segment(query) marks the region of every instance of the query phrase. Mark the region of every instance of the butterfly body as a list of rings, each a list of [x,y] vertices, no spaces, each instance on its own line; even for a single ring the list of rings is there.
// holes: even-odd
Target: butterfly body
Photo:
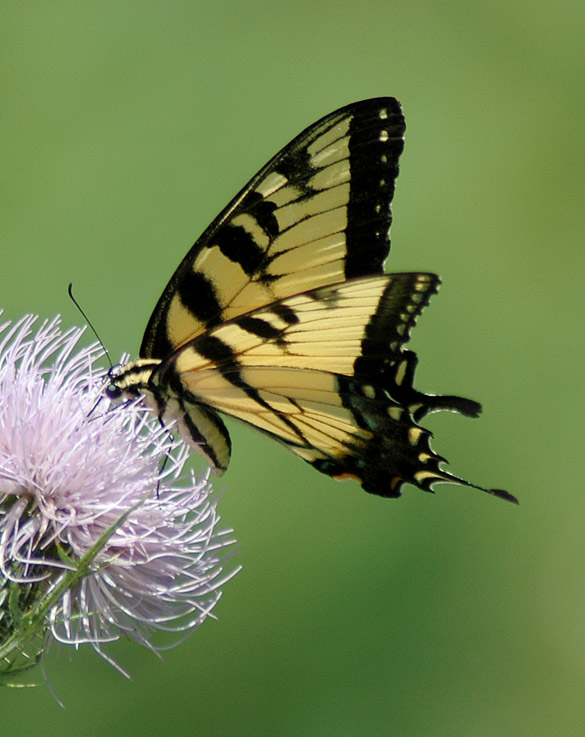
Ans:
[[[413,388],[416,355],[403,349],[418,316],[438,287],[439,278],[429,273],[384,274],[383,265],[389,250],[390,205],[403,144],[404,122],[398,102],[390,97],[346,105],[309,127],[274,157],[251,181],[210,226],[185,257],[163,293],[147,326],[138,361],[111,371],[109,394],[143,395],[164,423],[175,420],[182,437],[207,458],[219,474],[228,466],[231,450],[229,435],[217,411],[246,422],[279,441],[318,470],[335,478],[355,478],[370,493],[398,497],[405,482],[430,492],[436,482],[449,481],[475,486],[439,468],[443,459],[430,449],[430,433],[417,423],[427,413],[443,408],[475,417],[481,407],[469,399],[424,395]],[[514,500],[505,491],[483,490]]]

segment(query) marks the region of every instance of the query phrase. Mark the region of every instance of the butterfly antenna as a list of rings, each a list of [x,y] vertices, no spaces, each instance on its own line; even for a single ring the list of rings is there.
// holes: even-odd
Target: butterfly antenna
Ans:
[[[110,357],[110,355],[105,345],[101,339],[92,323],[73,294],[72,287],[72,283],[69,283],[68,288],[68,295],[88,325],[101,347],[111,368],[113,367],[113,363]]]

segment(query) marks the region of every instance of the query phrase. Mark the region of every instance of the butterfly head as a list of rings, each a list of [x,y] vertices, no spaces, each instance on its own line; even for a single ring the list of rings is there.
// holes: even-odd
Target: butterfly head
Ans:
[[[150,382],[154,369],[158,366],[158,362],[156,362],[151,359],[140,359],[134,362],[114,366],[108,371],[105,392],[106,396],[113,401],[122,397],[132,400],[151,393]]]

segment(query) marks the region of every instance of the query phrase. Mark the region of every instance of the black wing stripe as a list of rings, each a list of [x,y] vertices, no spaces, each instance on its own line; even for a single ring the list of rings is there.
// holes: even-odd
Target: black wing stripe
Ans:
[[[275,213],[277,209],[277,205],[269,199],[262,198],[258,192],[253,192],[247,197],[246,206],[242,208],[242,212],[252,215],[266,234],[271,238],[275,237],[279,232],[279,226]],[[240,216],[236,212],[234,220]]]
[[[217,234],[214,245],[218,247],[222,254],[233,263],[238,264],[247,276],[253,275],[259,269],[264,257],[264,252],[259,243],[261,236],[254,227],[258,222],[250,220],[250,224],[254,230],[249,232],[244,225],[228,225]]]
[[[183,414],[180,426],[183,435],[188,435],[184,439],[197,449],[210,462],[216,473],[220,474],[224,472],[228,465],[231,454],[231,440],[223,422],[219,416],[212,410],[203,406],[192,404],[184,397],[181,402]]]
[[[219,302],[213,282],[208,278],[199,272],[192,272],[187,274],[181,283],[177,295],[181,302],[191,313],[195,319],[201,322],[207,322],[212,319],[217,313]]]
[[[238,319],[238,325],[244,330],[264,340],[268,340],[278,338],[282,333],[282,329],[273,325],[269,322],[267,320],[251,316],[245,316]]]

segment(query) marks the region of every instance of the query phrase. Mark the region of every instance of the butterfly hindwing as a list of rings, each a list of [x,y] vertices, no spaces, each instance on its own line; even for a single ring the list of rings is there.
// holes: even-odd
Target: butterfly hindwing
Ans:
[[[168,365],[161,365],[159,375],[164,385],[174,388],[189,416],[192,407],[193,425],[198,430],[193,443],[201,443],[200,407],[212,408],[248,423],[286,444],[291,450],[323,472],[337,477],[351,476],[370,486],[369,490],[386,495],[398,495],[399,484],[413,474],[377,473],[376,468],[387,466],[400,469],[406,462],[398,462],[401,448],[408,448],[408,458],[416,453],[407,442],[396,443],[397,434],[406,436],[415,427],[406,409],[392,397],[390,383],[386,389],[369,384],[401,364],[401,350],[418,315],[438,286],[438,278],[430,274],[398,274],[358,279],[296,295],[214,327],[179,350]],[[213,437],[205,437],[206,456],[218,459],[222,453],[212,451]]]
[[[403,147],[404,120],[398,102],[392,98],[382,98],[352,104],[332,113],[308,128],[277,154],[247,185],[200,237],[179,266],[160,299],[147,328],[141,350],[141,356],[163,358],[210,327],[291,295],[355,277],[381,272],[389,250],[390,204],[398,171],[398,160]]]
[[[412,417],[439,408],[473,414],[479,405],[456,397],[430,397],[413,389],[415,357],[401,351],[417,318],[440,282],[434,274],[400,274],[355,279],[291,297],[214,327],[179,350],[168,365],[160,366],[166,387],[176,386],[186,414],[192,417],[197,434],[192,442],[205,445],[205,455],[215,461],[216,470],[222,473],[225,467],[216,462],[221,456],[211,435],[202,439],[199,417],[202,406],[212,413],[217,410],[247,423],[277,440],[320,471],[338,479],[354,478],[368,491],[383,496],[399,496],[402,485],[407,482],[431,492],[434,483],[460,480],[438,467],[443,459],[430,448],[430,433],[419,426]]]

